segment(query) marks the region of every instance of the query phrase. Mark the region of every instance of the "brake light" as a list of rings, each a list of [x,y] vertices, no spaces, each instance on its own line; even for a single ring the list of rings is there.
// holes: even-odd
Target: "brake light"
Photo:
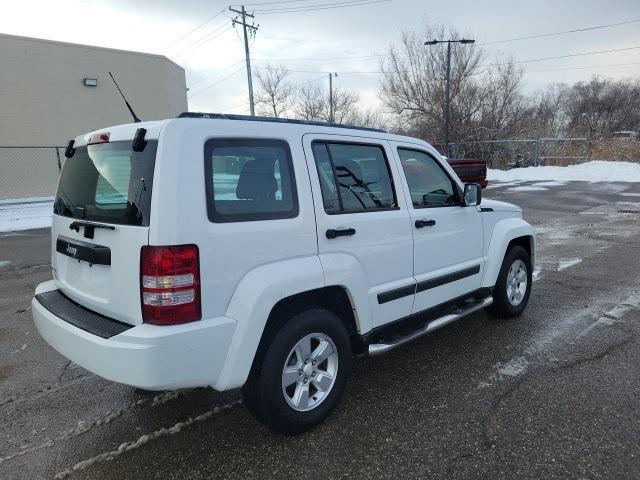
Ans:
[[[199,254],[197,245],[182,245],[178,246],[144,246],[141,250],[141,301],[143,322],[161,325],[171,325],[193,321],[201,319],[201,303],[199,269]]]
[[[90,137],[88,143],[87,141],[87,145],[91,145],[103,143],[109,143],[110,135],[110,133],[102,133],[100,134],[96,134]]]

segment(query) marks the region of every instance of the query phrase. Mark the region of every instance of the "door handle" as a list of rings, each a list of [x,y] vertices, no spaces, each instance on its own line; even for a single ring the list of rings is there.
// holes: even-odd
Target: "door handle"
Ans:
[[[341,236],[351,236],[355,234],[356,230],[353,228],[344,228],[342,229],[328,229],[326,232],[326,237],[329,239],[334,239]]]
[[[435,226],[436,222],[436,221],[432,219],[426,220],[422,220],[420,219],[415,221],[415,227],[417,228],[421,228],[429,226]]]

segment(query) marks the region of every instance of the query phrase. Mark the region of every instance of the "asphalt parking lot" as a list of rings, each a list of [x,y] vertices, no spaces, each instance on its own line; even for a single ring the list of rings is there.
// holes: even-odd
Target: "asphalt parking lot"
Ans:
[[[524,315],[511,321],[497,321],[480,312],[384,356],[355,360],[344,399],[331,419],[310,433],[291,438],[273,434],[256,422],[239,401],[239,391],[221,392],[201,389],[151,394],[100,379],[64,359],[40,339],[31,321],[30,302],[35,285],[49,278],[49,231],[40,230],[0,235],[0,479],[74,478],[198,479],[211,478],[505,478],[563,478],[597,479],[640,478],[640,184],[604,183],[522,184],[491,185],[483,192],[486,197],[518,203],[538,232],[538,268],[529,306]]]

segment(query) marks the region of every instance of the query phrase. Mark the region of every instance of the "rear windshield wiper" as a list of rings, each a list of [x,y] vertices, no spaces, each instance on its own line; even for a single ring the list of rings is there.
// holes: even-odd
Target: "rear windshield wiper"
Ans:
[[[84,227],[84,237],[90,239],[94,238],[94,232],[95,228],[99,228],[113,230],[117,228],[112,225],[82,221],[73,221],[69,226],[70,229],[75,231],[79,233],[80,227]]]

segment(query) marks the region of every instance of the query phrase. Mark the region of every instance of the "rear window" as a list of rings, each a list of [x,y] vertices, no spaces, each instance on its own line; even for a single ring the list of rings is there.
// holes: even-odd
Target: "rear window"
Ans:
[[[131,140],[77,147],[74,155],[66,160],[60,177],[54,205],[54,213],[72,218],[117,224],[143,226],[149,226],[150,207],[155,161],[157,149],[157,141],[148,141],[143,152],[133,152]]]
[[[298,208],[291,154],[288,143],[280,140],[262,139],[212,139],[205,143],[205,172],[207,199],[207,208],[209,219],[214,222],[228,222],[270,220],[296,217],[298,213]]]

